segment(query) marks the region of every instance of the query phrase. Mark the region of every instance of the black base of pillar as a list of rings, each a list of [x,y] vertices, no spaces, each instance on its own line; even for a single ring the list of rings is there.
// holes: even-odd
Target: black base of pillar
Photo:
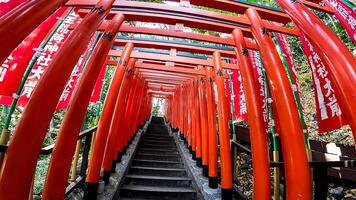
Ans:
[[[198,167],[202,167],[202,158],[196,158],[196,163]]]
[[[202,167],[203,175],[204,177],[208,177],[208,168],[209,170],[208,165],[203,165]]]
[[[196,152],[194,151],[192,151],[192,159],[195,160],[196,160]]]
[[[119,162],[117,163],[121,162],[122,158],[122,152],[118,152],[117,154],[117,158],[116,162]]]
[[[124,146],[123,149],[123,155],[125,155],[128,147],[126,146]]]
[[[97,198],[98,187],[98,183],[85,183],[86,188],[84,192],[84,198],[82,199],[87,200],[96,200]]]
[[[232,189],[223,189],[222,187],[221,192],[221,199],[224,200],[232,200]]]
[[[104,171],[103,174],[103,180],[105,183],[106,186],[109,182],[111,172],[109,171]]]
[[[184,140],[184,136],[185,135],[181,134],[180,135],[181,140]]]
[[[188,147],[188,149],[191,155],[192,153],[192,147],[190,147],[192,146]]]
[[[117,161],[115,160],[112,161],[111,173],[115,173],[116,169],[116,167]]]
[[[218,186],[218,177],[209,177],[209,187],[213,189],[216,189]]]

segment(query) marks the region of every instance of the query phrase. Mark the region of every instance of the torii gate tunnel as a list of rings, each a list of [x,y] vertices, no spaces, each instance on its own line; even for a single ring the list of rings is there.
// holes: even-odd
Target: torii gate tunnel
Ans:
[[[88,168],[83,174],[89,198],[95,198],[101,172],[106,180],[121,157],[135,133],[150,117],[153,97],[166,99],[166,120],[174,130],[178,130],[207,177],[211,188],[221,187],[222,199],[231,199],[233,184],[228,108],[224,85],[224,79],[229,77],[225,69],[240,70],[246,96],[253,162],[253,199],[271,199],[270,158],[266,131],[259,99],[257,81],[254,77],[248,49],[259,51],[266,74],[275,112],[280,120],[280,139],[284,161],[287,199],[312,199],[313,188],[301,120],[290,83],[272,37],[272,32],[281,33],[295,37],[304,34],[313,45],[327,68],[338,91],[336,94],[342,111],[345,115],[356,139],[356,63],[354,57],[341,41],[309,8],[329,13],[335,12],[328,4],[321,5],[319,0],[276,0],[281,10],[240,1],[226,0],[180,0],[178,6],[154,3],[118,0],[28,0],[0,17],[0,63],[4,62],[13,50],[41,23],[60,7],[74,7],[83,20],[71,28],[72,32],[60,48],[37,85],[14,131],[2,164],[0,183],[0,199],[29,199],[38,157],[50,122],[59,99],[75,65],[95,32],[102,33],[76,85],[54,146],[42,196],[43,200],[64,199],[73,157],[77,156],[76,147],[80,131],[94,86],[102,66],[109,65],[116,66],[94,137],[92,143],[88,161]],[[177,29],[171,30],[134,26],[127,23],[136,21],[175,25]],[[182,26],[224,33],[226,38],[183,31]],[[132,34],[143,34],[177,39],[170,40],[117,36],[118,32]],[[195,6],[201,6],[233,12],[235,16],[200,9]],[[227,62],[226,59],[237,59],[237,64]],[[185,41],[199,41],[204,44]],[[284,26],[292,22],[294,26]]]

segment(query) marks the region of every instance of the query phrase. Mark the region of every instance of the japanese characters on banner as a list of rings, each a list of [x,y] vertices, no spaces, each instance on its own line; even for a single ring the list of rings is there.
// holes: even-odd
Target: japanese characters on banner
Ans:
[[[0,17],[5,14],[7,13],[13,9],[17,6],[26,1],[27,0],[0,0]]]
[[[347,5],[341,0],[328,0],[325,2],[328,2],[332,8],[333,7],[335,10],[335,15],[336,17],[344,28],[354,43],[355,45],[356,43],[356,13],[352,8]]]
[[[346,121],[343,116],[336,97],[335,93],[336,87],[331,80],[330,74],[324,64],[321,60],[319,56],[314,49],[314,45],[310,43],[310,42],[303,33],[300,38],[301,38],[302,45],[307,58],[308,63],[311,66],[313,78],[314,90],[316,105],[316,111],[318,119],[318,125],[319,133],[321,133],[334,130],[339,128],[346,124]]]
[[[249,50],[248,53],[252,63],[253,67],[254,76],[257,81],[259,91],[259,95],[261,104],[262,107],[260,108],[262,113],[263,113],[263,118],[265,125],[266,130],[268,127],[269,114],[268,101],[268,96],[267,94],[265,76],[263,70],[264,70],[262,65],[260,56],[258,52],[253,50]]]
[[[95,37],[92,37],[91,41],[88,44],[86,49],[82,55],[80,57],[76,65],[73,70],[71,75],[63,91],[56,108],[56,111],[60,111],[59,110],[67,107],[70,101],[70,99],[74,91],[75,86],[82,71],[85,64],[86,58],[91,55],[89,55],[94,45],[93,44],[95,41]]]
[[[237,122],[246,121],[247,119],[247,110],[246,99],[243,86],[242,85],[242,79],[241,74],[239,70],[232,70],[232,77],[234,96],[234,111],[235,119]],[[232,60],[232,63],[236,64],[236,60]]]
[[[232,119],[231,103],[231,98],[232,98],[231,94],[230,79],[228,78],[226,79],[225,80],[225,93],[227,101],[227,107],[228,113],[229,115],[228,114],[229,119]],[[225,73],[228,74],[228,73],[229,72]]]
[[[11,54],[0,67],[0,95],[4,95],[9,96],[13,95],[18,89],[24,73],[31,59],[35,53],[36,48],[38,48],[43,40],[59,19],[56,19],[64,14],[63,13],[68,9],[63,7],[59,9],[53,14],[36,29],[27,37],[25,39]]]
[[[100,101],[100,97],[102,88],[104,83],[106,70],[107,69],[107,65],[103,65],[100,72],[97,80],[92,94],[90,99],[91,100],[89,101],[94,103]]]
[[[37,60],[37,61],[33,67],[25,84],[21,94],[18,102],[18,106],[25,107],[30,98],[31,95],[35,87],[49,65],[54,57],[56,56],[57,52],[71,32],[68,28],[73,24],[79,23],[81,18],[75,12],[71,12],[64,20],[60,26],[52,36],[47,44],[44,48]],[[12,98],[3,96],[0,100],[0,104],[9,105],[12,103]]]
[[[282,52],[285,56],[288,66],[289,70],[291,73],[291,77],[294,84],[292,86],[293,91],[297,91],[298,93],[298,97],[301,98],[301,94],[300,85],[297,75],[296,65],[293,57],[292,52],[289,41],[288,40],[287,35],[279,33],[275,33],[276,37]]]

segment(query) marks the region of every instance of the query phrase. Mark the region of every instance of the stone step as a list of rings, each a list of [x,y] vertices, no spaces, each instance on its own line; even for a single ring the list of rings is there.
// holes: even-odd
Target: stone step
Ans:
[[[196,199],[196,191],[190,188],[174,187],[164,187],[160,186],[156,187],[152,186],[145,186],[127,185],[123,185],[123,186],[120,191],[120,196],[127,197],[143,198],[150,199],[172,200],[190,200]]]
[[[153,160],[143,159],[134,159],[132,164],[136,166],[151,167],[171,168],[177,168],[182,169],[184,168],[184,164],[183,162],[171,161]]]
[[[155,154],[145,153],[138,152],[137,154],[136,152],[135,158],[138,159],[156,160],[169,161],[181,161],[181,159],[180,155],[159,154]]]
[[[173,187],[190,187],[191,185],[191,179],[187,177],[174,177],[158,176],[138,175],[127,175],[125,179],[125,184],[130,185],[152,186],[156,186]]]
[[[187,171],[186,173],[185,169],[173,168],[169,168],[151,167],[145,167],[137,166],[133,165],[129,170],[129,174],[143,175],[160,176],[168,176],[172,177],[183,176],[187,176]]]

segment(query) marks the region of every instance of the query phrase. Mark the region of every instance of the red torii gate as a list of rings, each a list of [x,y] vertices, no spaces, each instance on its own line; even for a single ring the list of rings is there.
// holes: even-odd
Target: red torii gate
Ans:
[[[94,31],[105,30],[105,36],[115,36],[118,31],[168,36],[200,40],[235,46],[240,69],[244,78],[243,83],[247,96],[248,116],[250,124],[254,167],[258,162],[258,168],[254,168],[254,198],[259,199],[270,198],[269,177],[269,164],[266,139],[264,134],[262,117],[256,102],[256,85],[251,76],[251,64],[244,52],[247,48],[258,49],[261,54],[271,86],[271,93],[276,102],[278,117],[295,123],[281,123],[281,138],[285,163],[287,187],[287,199],[311,199],[310,175],[299,116],[287,78],[283,71],[283,66],[268,32],[273,31],[298,36],[300,31],[316,44],[316,48],[321,52],[322,60],[326,63],[339,90],[340,105],[348,120],[354,134],[356,130],[356,99],[355,60],[346,47],[306,6],[331,13],[331,9],[311,1],[292,2],[287,0],[276,0],[285,12],[263,8],[243,3],[224,0],[199,1],[191,0],[192,4],[228,10],[245,16],[231,16],[189,8],[137,2],[106,0],[92,0],[50,1],[39,1],[28,1],[0,19],[0,42],[3,46],[0,55],[1,64],[13,49],[40,23],[60,5],[94,8],[92,10],[80,9],[79,12],[84,18],[65,43],[39,83],[16,129],[6,155],[0,178],[0,199],[24,199],[28,196],[39,150],[60,94],[71,71]],[[211,94],[211,87],[206,85],[207,101],[205,108],[202,96],[202,81],[210,83],[214,80],[218,88],[218,105],[221,166],[222,177],[221,182],[223,199],[231,198],[232,179],[226,103],[224,92],[222,68],[234,68],[234,66],[222,63],[221,56],[235,57],[235,52],[187,46],[185,45],[115,39],[103,36],[96,46],[88,66],[71,101],[72,109],[68,111],[61,129],[74,134],[60,135],[55,147],[43,196],[44,199],[55,199],[63,197],[64,182],[69,170],[69,163],[74,151],[76,138],[72,136],[79,131],[92,87],[84,88],[88,84],[94,85],[98,72],[97,68],[105,63],[107,55],[120,55],[120,62],[106,61],[118,65],[106,101],[94,144],[87,178],[88,190],[95,193],[101,167],[103,162],[104,172],[110,171],[111,163],[126,145],[135,128],[149,115],[150,100],[146,94],[149,90],[152,96],[166,96],[169,100],[167,117],[174,127],[180,129],[191,146],[197,157],[202,159],[202,165],[207,165],[206,154],[206,140],[201,139],[209,125],[209,145],[216,146],[216,141],[210,140],[214,135],[211,118],[214,113],[213,98]],[[213,60],[203,61],[206,69],[174,69],[169,72],[154,74],[142,69],[169,71],[167,66],[149,66],[144,60],[160,60],[154,56],[133,51],[133,46],[163,49],[175,49],[213,55]],[[233,38],[224,39],[211,36],[203,36],[196,34],[153,30],[146,28],[120,27],[124,20],[158,22],[169,24],[182,23],[190,27],[200,28],[233,34]],[[212,181],[217,177],[215,164],[217,149],[209,150],[209,175]],[[148,84],[159,83],[178,86],[171,92],[162,92],[151,90]],[[292,20],[300,30],[292,29],[269,23],[267,21],[286,23]],[[119,136],[114,131],[123,126],[127,131],[122,140],[114,140]],[[142,104],[137,115],[130,112],[135,104],[134,99],[138,99]],[[124,127],[122,112],[133,122],[133,127]],[[109,51],[112,45],[126,45],[122,52]],[[167,56],[160,61],[183,62],[177,60],[179,56]],[[193,59],[186,59],[185,63],[193,66],[202,64]],[[57,155],[64,152],[69,152],[66,161],[59,160]],[[255,38],[256,44],[247,41],[246,37]],[[27,152],[26,156],[18,158],[18,152]],[[184,115],[196,120],[189,124]],[[118,122],[116,127],[110,126],[111,120]],[[204,118],[205,123],[200,123],[199,117]],[[79,102],[85,102],[79,109]],[[33,137],[29,142],[28,133]],[[295,184],[303,180],[303,185]],[[139,63],[135,59],[144,59]],[[200,126],[206,130],[203,134]],[[184,110],[183,114],[175,111]],[[134,85],[130,90],[129,83]],[[323,38],[329,38],[327,43]],[[144,12],[148,10],[155,13]],[[181,74],[193,74],[189,76]]]

